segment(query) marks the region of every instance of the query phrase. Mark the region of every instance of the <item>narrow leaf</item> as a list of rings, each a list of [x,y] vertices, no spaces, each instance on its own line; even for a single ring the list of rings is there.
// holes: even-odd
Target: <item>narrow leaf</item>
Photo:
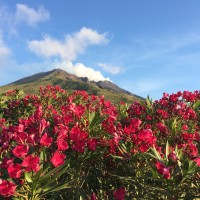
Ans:
[[[25,178],[27,182],[31,183],[32,181],[30,174],[27,172],[24,173],[25,177]]]

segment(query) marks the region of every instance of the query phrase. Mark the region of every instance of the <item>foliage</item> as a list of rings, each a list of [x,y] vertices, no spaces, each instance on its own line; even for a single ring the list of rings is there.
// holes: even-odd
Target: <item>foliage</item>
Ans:
[[[48,86],[40,89],[40,95],[28,95],[24,96],[18,91],[10,91],[0,97],[0,197],[17,200],[68,199],[81,199],[85,200],[108,199],[122,200],[139,199],[196,199],[200,198],[199,190],[200,186],[200,136],[199,132],[200,102],[200,95],[198,91],[192,92],[180,92],[170,95],[164,94],[162,99],[154,102],[148,98],[143,102],[135,102],[130,106],[122,102],[116,106],[105,100],[103,96],[88,95],[85,91],[76,91],[70,94],[58,87]]]

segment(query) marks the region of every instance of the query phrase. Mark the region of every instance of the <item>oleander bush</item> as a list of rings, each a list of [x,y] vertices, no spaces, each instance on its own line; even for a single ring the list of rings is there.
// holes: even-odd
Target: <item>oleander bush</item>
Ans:
[[[83,91],[77,91],[71,94],[57,87],[48,86],[40,89],[40,95],[24,95],[18,90],[10,91],[0,97],[0,199],[29,200],[41,200],[48,199],[59,200],[70,199],[79,200],[103,200],[164,199],[200,199],[200,176],[200,91],[191,92],[185,91],[170,95],[165,93],[161,99],[153,102],[149,97],[145,102],[135,102],[129,106],[122,102],[118,105],[114,105],[100,96],[89,95]]]

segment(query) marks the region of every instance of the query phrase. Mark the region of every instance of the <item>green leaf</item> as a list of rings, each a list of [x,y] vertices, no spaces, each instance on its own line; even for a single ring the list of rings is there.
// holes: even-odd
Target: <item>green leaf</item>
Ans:
[[[170,152],[169,151],[170,145],[169,147],[169,142],[167,140],[166,147],[166,158],[168,161],[168,156]]]
[[[155,146],[152,148],[151,148],[154,154],[158,160],[162,161],[162,159],[159,153],[156,149]]]
[[[50,179],[45,185],[43,185],[44,188],[54,182],[65,173],[67,169],[66,165],[64,165],[60,170],[59,172],[58,172],[52,177]]]
[[[31,179],[30,173],[26,172],[24,173],[26,181],[29,183],[33,182],[32,181],[32,177]]]
[[[40,162],[43,162],[45,159],[45,152],[44,151],[46,150],[42,149],[42,151],[40,153]]]
[[[193,105],[193,109],[195,109],[199,107],[200,105],[200,100],[197,100]]]
[[[91,112],[93,113],[89,113],[89,119],[90,125],[95,116],[95,112]]]
[[[145,153],[146,155],[150,155],[149,156],[154,158],[157,159],[157,158],[154,154],[150,153]]]
[[[67,181],[62,184],[58,185],[55,186],[55,185],[44,189],[42,194],[39,195],[39,197],[42,197],[50,193],[62,190],[63,189],[69,188],[73,187],[71,186],[74,181],[78,179],[77,177],[76,179],[75,179],[68,181]]]
[[[156,171],[157,170],[154,170],[151,166],[151,169],[150,169],[154,178],[156,178],[156,179],[160,177],[158,175]]]
[[[66,163],[58,167],[51,169],[53,170],[48,171],[48,173],[43,175],[40,179],[40,182],[47,182],[47,180],[51,178],[52,174],[54,174],[58,171],[62,169],[66,164]]]
[[[94,112],[92,113],[91,114],[89,120],[89,122],[90,120],[89,129],[92,129],[94,127],[98,120],[100,116],[100,112]]]
[[[150,109],[151,107],[151,102],[149,96],[146,98],[147,107]]]
[[[89,123],[90,121],[88,128],[90,130],[94,128],[92,127],[96,127],[94,126],[101,124],[104,119],[105,121],[106,116],[102,116],[100,115],[100,111],[96,111],[98,112],[92,112],[89,116]]]
[[[194,172],[197,167],[197,166],[196,162],[190,160],[189,163],[188,172],[187,173],[189,174],[194,173]]]
[[[123,157],[119,156],[111,155],[112,157],[116,159],[120,159],[123,160]]]

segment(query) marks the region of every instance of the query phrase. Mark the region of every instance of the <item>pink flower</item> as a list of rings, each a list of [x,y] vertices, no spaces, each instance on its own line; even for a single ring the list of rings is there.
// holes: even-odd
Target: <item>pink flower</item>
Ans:
[[[70,135],[70,139],[74,142],[76,143],[76,142],[85,140],[88,136],[89,135],[85,132],[80,130],[79,128],[75,127],[71,129]]]
[[[9,196],[15,195],[14,194],[14,193],[16,189],[17,186],[13,183],[5,180],[1,181],[3,180],[0,180],[0,195],[8,197]]]
[[[24,128],[24,125],[23,124],[19,124],[18,127],[18,132],[23,132]]]
[[[167,167],[162,163],[159,161],[158,160],[156,164],[155,164],[159,174],[163,175],[164,178],[169,179],[170,179],[170,169],[173,167]]]
[[[21,164],[11,164],[10,166],[9,164],[8,170],[7,170],[10,177],[11,178],[20,178],[22,170],[21,169]]]
[[[37,156],[35,156],[31,154],[32,155],[28,155],[24,160],[22,163],[22,166],[25,167],[25,171],[30,172],[31,170],[35,172],[38,172],[40,168],[39,165],[39,157]]]
[[[183,132],[184,131],[187,131],[189,129],[187,125],[185,123],[182,127]]]
[[[77,141],[77,142],[73,144],[72,148],[76,151],[82,153],[84,153],[85,143],[85,141]]]
[[[97,200],[96,194],[94,193],[92,193],[90,200]]]
[[[6,157],[4,157],[1,164],[0,163],[0,168],[5,169],[6,170],[9,166],[13,164],[13,160],[15,159],[9,159]]]
[[[192,161],[196,162],[199,167],[200,167],[200,156],[196,158]]]
[[[66,156],[58,151],[56,151],[53,155],[51,159],[52,164],[56,167],[62,165],[64,162],[64,158],[65,160]]]
[[[12,152],[13,152],[13,153],[16,157],[21,158],[25,157],[27,154],[29,149],[28,146],[24,145],[19,145],[15,147]]]
[[[156,125],[159,130],[161,133],[165,133],[165,135],[168,131],[166,126],[164,126],[166,125],[161,122],[158,122]]]
[[[134,128],[138,128],[142,123],[142,121],[141,120],[136,118],[132,118],[130,122],[130,126],[131,124]]]
[[[22,144],[24,144],[28,137],[28,134],[25,132],[19,132],[16,137],[15,140]]]
[[[151,129],[147,129],[145,130],[146,129],[142,130],[138,133],[138,139],[141,141],[148,142],[149,143],[153,143],[155,139],[154,137]]]
[[[67,141],[65,141],[64,137],[62,140],[62,138],[57,141],[58,150],[65,150],[69,149],[69,147]]]
[[[142,153],[145,152],[147,152],[148,148],[149,150],[149,145],[145,143],[143,144],[139,147],[139,148]]]
[[[45,128],[49,126],[49,122],[48,122],[44,119],[43,118],[40,122],[39,127],[39,133],[41,134],[44,130]]]
[[[97,139],[93,138],[91,139],[89,139],[87,143],[89,149],[93,151],[95,151],[97,146]]]
[[[69,110],[70,110],[79,118],[83,115],[85,111],[85,107],[84,107],[81,105],[77,106],[73,103],[69,105]]]
[[[50,146],[52,142],[52,138],[47,136],[47,133],[43,133],[45,134],[41,137],[40,142],[41,145],[48,147]]]
[[[75,127],[71,129],[70,135],[70,139],[74,142],[73,149],[79,152],[83,153],[84,151],[84,149],[86,141],[85,141],[88,136],[88,134],[84,131],[81,130],[77,127]]]
[[[124,200],[125,198],[126,192],[124,188],[120,188],[115,191],[113,193],[115,200]]]
[[[168,155],[168,159],[172,159],[173,161],[177,161],[178,159],[175,153],[173,152]]]

